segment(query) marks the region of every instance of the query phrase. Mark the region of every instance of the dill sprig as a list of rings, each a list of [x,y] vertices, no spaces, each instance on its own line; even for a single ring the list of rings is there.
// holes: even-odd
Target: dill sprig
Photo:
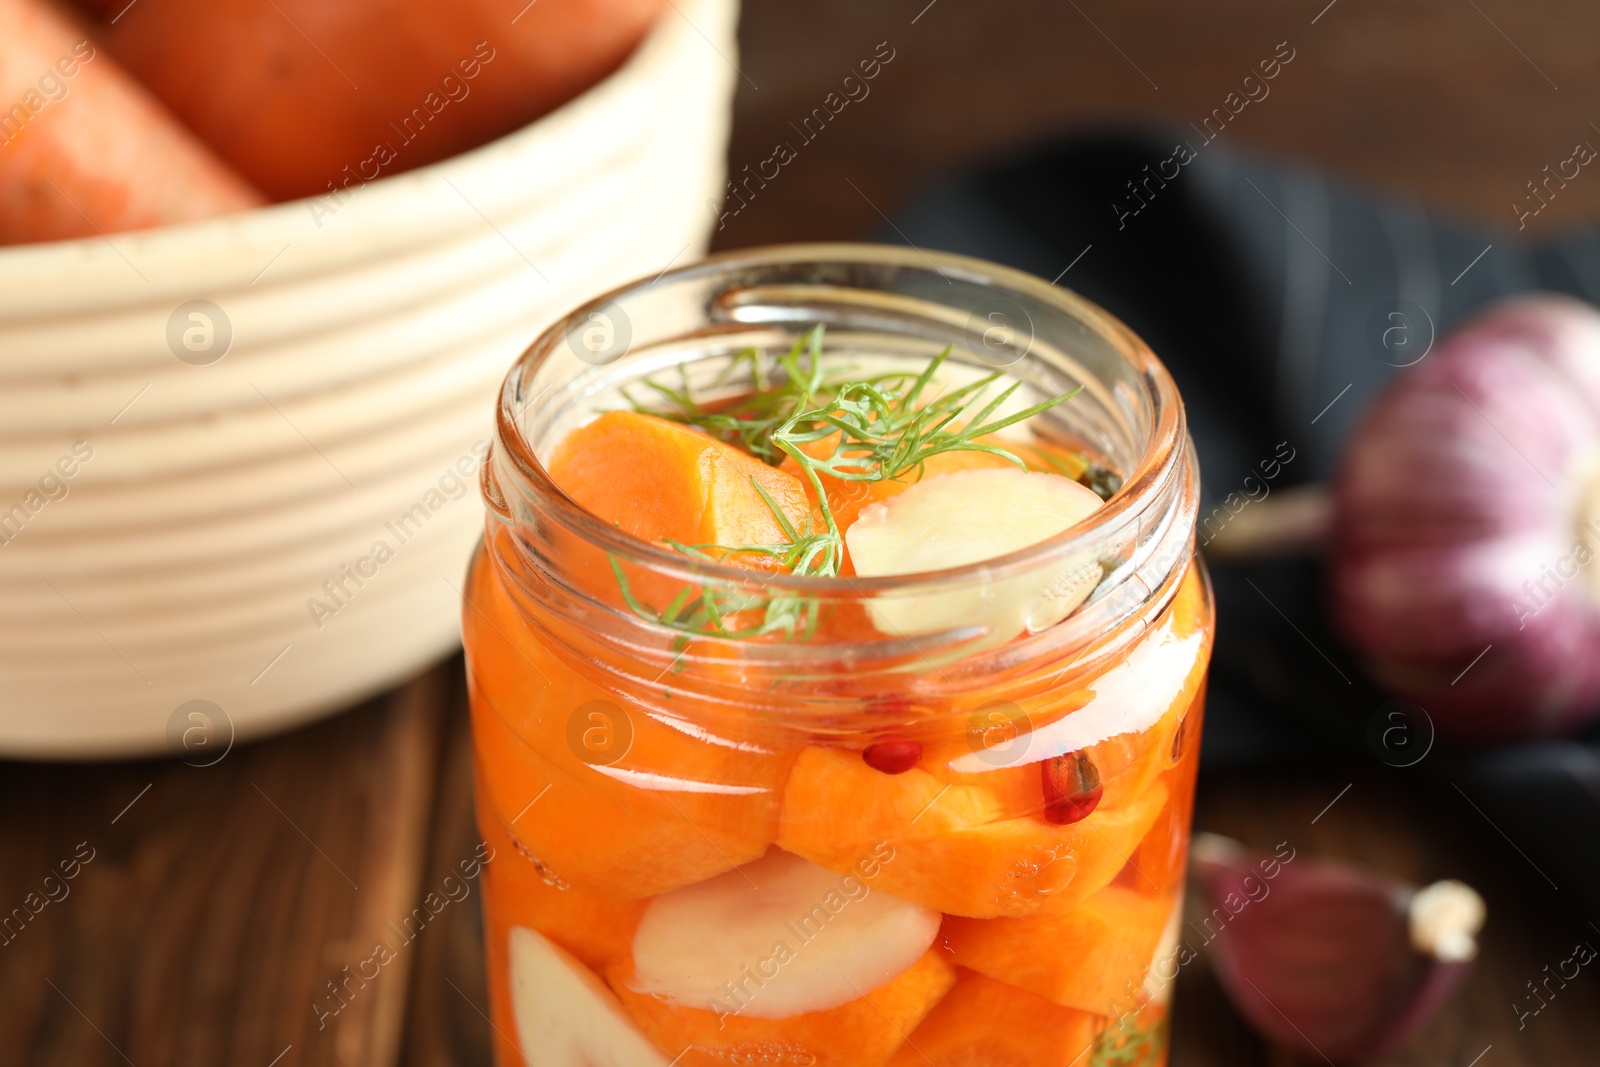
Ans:
[[[769,367],[762,354],[752,346],[735,353],[711,385],[722,385],[747,365],[752,390],[734,403],[708,410],[694,397],[684,366],[680,365],[681,385],[674,388],[646,378],[641,383],[667,402],[667,408],[645,406],[624,392],[634,409],[691,425],[774,466],[781,465],[785,454],[773,446],[771,433],[798,413],[829,397],[849,379],[830,380],[823,374],[822,349],[823,328],[820,324],[803,335]]]
[[[1148,1022],[1134,1015],[1123,1015],[1117,1022],[1101,1032],[1092,1051],[1087,1067],[1128,1067],[1155,1062],[1166,1043],[1167,1033],[1164,1015]]]
[[[830,377],[823,372],[823,326],[819,323],[767,367],[757,349],[746,349],[732,356],[715,384],[722,383],[747,364],[753,391],[731,404],[708,411],[694,396],[684,367],[681,386],[675,389],[649,379],[642,383],[668,402],[668,409],[648,408],[627,397],[636,409],[694,426],[775,466],[792,459],[811,487],[823,529],[798,528],[767,491],[751,480],[787,540],[771,544],[715,545],[666,544],[689,557],[715,563],[740,554],[768,557],[793,576],[837,577],[844,559],[844,543],[822,475],[847,483],[893,480],[914,472],[920,481],[928,459],[947,452],[974,451],[998,455],[1026,471],[1027,465],[1015,453],[980,439],[1035,416],[1077,395],[1076,389],[1003,416],[996,415],[1023,384],[1016,380],[986,401],[986,393],[1003,375],[997,371],[925,400],[924,396],[953,349],[946,347],[918,374],[894,372],[862,378]],[[644,618],[687,634],[708,632],[735,638],[815,632],[819,610],[815,597],[771,597],[687,587],[664,609],[658,611],[636,599],[617,560],[611,563],[629,608]],[[728,617],[760,608],[760,622],[730,629]],[[831,440],[831,449],[813,447]]]
[[[974,413],[974,409],[1002,373],[995,372],[920,404],[922,395],[952,350],[948,346],[903,390],[884,385],[880,379],[845,383],[828,405],[794,415],[772,435],[773,442],[803,468],[824,472],[839,480],[868,482],[897,479],[914,469],[920,478],[925,460],[948,451],[978,451],[1000,456],[1026,470],[1026,464],[1012,451],[977,440],[1035,416],[1077,394],[1076,389],[999,418],[990,419],[1024,383],[1013,382]],[[831,455],[816,458],[802,451],[802,446],[838,436]]]
[[[799,633],[809,636],[816,629],[819,605],[815,598],[791,596],[766,597],[751,593],[732,592],[708,587],[684,587],[667,607],[659,611],[637,599],[616,557],[609,558],[626,604],[637,616],[681,632],[685,643],[688,635],[709,633],[736,638],[754,638],[777,632],[792,636]],[[666,545],[692,558],[718,563],[732,555],[749,554],[772,558],[783,570],[796,575],[837,576],[840,557],[833,551],[839,542],[835,533],[800,531],[766,489],[752,479],[752,486],[772,512],[787,540],[781,543],[740,545],[686,544],[668,539]],[[762,611],[759,621],[740,627],[730,627],[727,619],[758,608]]]

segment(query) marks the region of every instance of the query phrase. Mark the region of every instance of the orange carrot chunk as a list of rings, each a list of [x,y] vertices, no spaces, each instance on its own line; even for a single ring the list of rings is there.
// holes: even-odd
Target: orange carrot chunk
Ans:
[[[946,920],[945,934],[959,964],[1072,1009],[1113,1017],[1141,1003],[1141,988],[1172,907],[1170,899],[1109,885],[1065,912],[1024,918],[978,920],[953,917]]]
[[[685,725],[701,712],[675,697],[666,708],[644,707],[580,674],[534,630],[487,565],[474,570],[463,620],[471,650],[468,674],[482,815],[498,817],[525,848],[526,855],[537,860],[535,875],[549,874],[592,897],[639,900],[703,880],[762,857],[775,838],[779,800],[794,754]],[[609,934],[577,940],[530,922],[584,960],[605,956],[616,944]]]
[[[508,925],[527,926],[545,935],[596,971],[613,961],[629,957],[634,931],[645,906],[643,901],[600,896],[564,880],[535,854],[507,824],[512,818],[497,811],[480,776],[476,792],[477,825],[492,856],[483,874],[497,899],[497,907]]]
[[[735,1000],[710,1006],[710,1010],[672,1006],[660,999],[632,991],[632,964],[618,963],[607,970],[607,978],[625,1008],[651,1040],[681,1067],[722,1067],[726,1064],[751,1063],[807,1064],[813,1067],[880,1067],[903,1045],[905,1038],[950,989],[955,977],[954,969],[932,949],[913,966],[883,986],[837,1008],[774,1020],[744,1016]],[[757,999],[761,992],[746,981],[745,993]]]
[[[995,794],[979,786],[952,785],[917,767],[893,776],[871,768],[858,754],[822,746],[802,750],[785,784],[777,841],[782,848],[843,874],[880,841],[893,849],[894,860],[885,864],[876,884],[887,893],[948,914],[979,918],[1016,917],[1063,912],[1111,882],[1163,810],[1168,792],[1159,780],[1117,805],[1101,804],[1087,819],[1061,826],[1032,815],[1008,818]]]
[[[798,530],[810,522],[810,507],[799,480],[695,429],[652,415],[620,410],[607,413],[568,435],[558,446],[548,468],[552,479],[583,508],[628,533],[650,541],[672,540],[681,544],[733,546],[787,543],[789,539],[758,487],[774,501]],[[731,560],[745,565],[770,568],[776,565],[767,558],[746,553]]]
[[[1081,1067],[1088,1063],[1101,1022],[1095,1015],[1055,1005],[1047,1000],[970,971],[961,971],[954,987],[898,1050],[887,1067]]]

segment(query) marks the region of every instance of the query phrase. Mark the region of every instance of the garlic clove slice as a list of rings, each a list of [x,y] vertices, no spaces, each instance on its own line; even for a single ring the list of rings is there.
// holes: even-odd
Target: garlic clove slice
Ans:
[[[1180,948],[1183,938],[1184,901],[1180,893],[1173,904],[1160,941],[1152,956],[1142,988],[1145,995],[1152,1003],[1166,1005],[1170,1003],[1178,969],[1186,959]]]
[[[1096,493],[1072,480],[1055,474],[1008,469],[980,469],[931,476],[886,501],[868,506],[844,534],[856,574],[866,577],[904,575],[943,570],[993,559],[1044,541],[1087,518],[1104,504]],[[876,598],[867,604],[874,625],[883,633],[902,636],[928,634],[977,625],[988,627],[991,640],[1003,640],[1024,632],[1036,632],[1064,619],[1090,595],[1103,573],[1097,561],[1085,558],[1059,562],[1033,573],[1003,578],[984,586],[933,593]]]
[[[1472,939],[1485,916],[1481,897],[1460,883],[1440,883],[1420,891],[1394,878],[1337,864],[1253,853],[1227,839],[1201,834],[1192,851],[1193,870],[1211,910],[1190,928],[1203,931],[1218,978],[1241,1014],[1263,1035],[1312,1059],[1340,1062],[1372,1056],[1399,1046],[1420,1030],[1469,971]]]
[[[581,962],[535,930],[518,926],[511,929],[508,944],[510,963],[510,997],[518,1045],[526,1061],[545,1067],[670,1067],[666,1058],[657,1052],[627,1017],[614,994]]]
[[[831,1010],[884,986],[916,964],[934,942],[940,928],[940,914],[873,888],[849,897],[851,879],[776,848],[760,860],[724,874],[653,898],[642,915],[632,947],[635,970],[631,989],[678,1006],[698,1008],[717,1000],[739,1004],[738,1014],[752,1019],[778,1019]],[[748,1004],[726,991],[743,983]]]

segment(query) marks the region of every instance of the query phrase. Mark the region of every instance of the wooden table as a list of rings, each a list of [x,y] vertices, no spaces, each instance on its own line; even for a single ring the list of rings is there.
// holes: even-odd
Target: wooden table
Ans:
[[[0,1053],[4,1064],[280,1067],[314,1064],[464,1066],[488,1063],[479,912],[471,894],[403,924],[474,848],[460,663],[456,660],[365,706],[290,735],[233,751],[211,767],[162,762],[91,766],[0,766],[0,921]],[[1524,183],[1600,132],[1588,122],[1600,85],[1591,45],[1600,33],[1600,8],[1570,0],[1514,5],[1501,0],[1411,0],[1380,6],[1361,0],[1245,0],[1232,4],[899,0],[888,4],[751,2],[745,16],[730,170],[756,165],[882,41],[894,53],[863,99],[849,105],[717,233],[718,246],[855,237],[891,221],[899,198],[934,174],[1073,127],[1120,119],[1200,120],[1283,40],[1296,50],[1293,64],[1225,132],[1238,148],[1273,149],[1509,227]],[[1370,863],[1418,881],[1459,876],[1484,891],[1491,914],[1475,976],[1426,1034],[1383,1064],[1501,1067],[1591,1063],[1600,1040],[1600,979],[1585,973],[1519,1032],[1512,1006],[1543,967],[1566,957],[1574,940],[1600,937],[1578,920],[1505,839],[1459,799],[1413,788],[1404,773],[1379,768],[1360,778],[1343,771],[1209,775],[1202,783],[1197,824],[1265,847],[1286,839],[1302,852]],[[1174,1061],[1179,1067],[1292,1063],[1254,1038],[1228,1007],[1203,957],[1179,976]],[[1567,226],[1600,210],[1600,178],[1575,181],[1531,223],[1538,230]],[[366,963],[380,939],[396,946],[393,960],[374,970]]]
[[[0,902],[23,907],[30,892],[56,894],[0,950],[0,1061],[8,1064],[159,1067],[182,1064],[487,1067],[489,1055],[480,917],[472,885],[466,897],[445,880],[478,844],[471,813],[469,741],[458,658],[360,709],[277,740],[240,748],[208,768],[169,761],[81,767],[7,765],[0,776],[5,821],[0,827]],[[1418,882],[1457,876],[1484,892],[1491,916],[1474,976],[1426,1033],[1379,1067],[1466,1067],[1488,1048],[1481,1067],[1546,1067],[1592,1063],[1600,1025],[1600,982],[1583,974],[1519,1033],[1512,1007],[1544,966],[1566,957],[1577,939],[1597,940],[1508,842],[1460,799],[1412,789],[1403,771],[1355,777],[1345,772],[1212,775],[1202,781],[1196,825],[1265,848],[1289,840],[1301,855],[1340,858],[1385,869]],[[1298,1062],[1257,1040],[1227,1004],[1204,952],[1179,973],[1173,1062],[1180,1067],[1254,1067]],[[354,976],[380,940],[396,951],[368,982]],[[76,855],[81,861],[73,880],[45,883],[46,876]],[[432,892],[436,911],[422,926],[404,921]]]

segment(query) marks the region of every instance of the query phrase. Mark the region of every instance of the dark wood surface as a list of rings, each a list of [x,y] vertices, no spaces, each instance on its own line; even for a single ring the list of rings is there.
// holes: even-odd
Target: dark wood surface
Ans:
[[[382,699],[274,741],[235,748],[207,767],[174,760],[69,766],[0,764],[0,900],[33,914],[0,949],[0,1063],[20,1065],[215,1064],[332,1064],[377,1067],[395,1062],[407,998],[408,975],[420,953],[394,930],[413,906],[437,804],[440,727],[458,684],[448,672],[432,671]],[[380,941],[390,943],[394,956],[370,981],[346,980],[345,966],[358,971]],[[331,981],[345,990],[338,1000],[327,991]]]
[[[416,930],[399,926],[476,846],[459,660],[389,695],[322,724],[235,751],[211,768],[164,762],[82,766],[0,765],[0,909],[22,907],[82,844],[94,857],[0,948],[0,1063],[24,1065],[407,1065],[483,1067],[489,1051],[476,888]],[[852,104],[715,237],[718,246],[857,237],[892,220],[898,201],[931,176],[1060,132],[1121,120],[1199,121],[1283,40],[1297,51],[1266,100],[1250,105],[1223,134],[1233,146],[1284,154],[1511,229],[1524,184],[1584,140],[1600,145],[1600,67],[1593,60],[1600,8],[1573,0],[1512,4],[1505,0],[1246,0],[1226,5],[994,0],[750,2],[744,16],[731,170],[755,164],[884,40],[896,51],[865,100]],[[1562,960],[1586,930],[1507,841],[1466,805],[1379,767],[1364,775],[1285,773],[1209,775],[1202,782],[1197,824],[1265,847],[1286,839],[1304,854],[1348,858],[1418,880],[1458,876],[1485,892],[1491,912],[1473,979],[1424,1035],[1383,1064],[1499,1067],[1593,1063],[1600,1040],[1600,979],[1584,973],[1520,1031],[1512,1006],[1545,965]],[[1280,1065],[1294,1061],[1258,1042],[1228,1006],[1204,954],[1178,980],[1175,1065]],[[1600,177],[1584,173],[1530,224],[1540,231],[1573,225],[1600,212]],[[377,977],[333,1000],[327,987],[361,966],[381,940],[396,949]]]

